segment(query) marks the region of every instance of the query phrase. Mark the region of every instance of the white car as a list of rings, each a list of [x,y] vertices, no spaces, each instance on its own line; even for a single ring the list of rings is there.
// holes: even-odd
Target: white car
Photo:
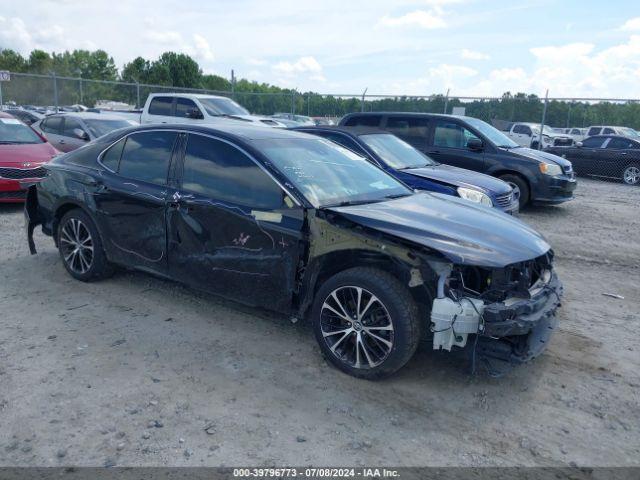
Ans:
[[[617,135],[629,137],[636,139],[640,138],[640,133],[633,129],[628,127],[612,126],[589,126],[586,137],[587,136],[589,137],[597,135]]]
[[[561,134],[554,132],[549,126],[544,125],[542,133],[542,138],[540,138],[540,125],[532,123],[514,123],[506,134],[510,138],[523,147],[529,147],[538,150],[539,144],[542,149],[553,146],[569,146],[574,143],[572,138],[565,134]]]
[[[140,124],[161,123],[179,123],[228,124],[229,120],[237,123],[244,122],[254,125],[261,125],[267,127],[276,127],[285,128],[285,126],[274,119],[250,114],[246,109],[228,97],[201,94],[179,93],[157,93],[148,95],[143,111],[140,116]]]
[[[586,138],[587,136],[587,130],[588,129],[584,128],[570,127],[572,128],[566,128],[564,129],[564,133],[569,136],[574,140],[574,143],[580,142]]]

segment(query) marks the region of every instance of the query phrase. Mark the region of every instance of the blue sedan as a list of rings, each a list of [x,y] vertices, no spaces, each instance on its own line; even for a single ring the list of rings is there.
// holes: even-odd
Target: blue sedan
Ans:
[[[510,185],[499,179],[476,172],[438,163],[397,137],[385,131],[355,127],[299,127],[294,130],[308,133],[325,138],[341,145],[366,158],[400,180],[413,189],[437,192],[456,196],[488,206],[492,206],[512,215],[519,210],[518,199]]]

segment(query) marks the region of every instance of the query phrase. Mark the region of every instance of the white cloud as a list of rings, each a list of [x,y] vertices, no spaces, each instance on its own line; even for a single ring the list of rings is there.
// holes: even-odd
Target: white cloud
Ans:
[[[33,40],[22,19],[18,18],[7,18],[0,16],[0,46],[3,48],[8,48],[23,52],[30,50],[33,46]]]
[[[267,64],[268,63],[266,60],[257,58],[249,58],[244,61],[249,65],[256,66],[263,66]]]
[[[292,62],[283,61],[279,62],[273,66],[273,70],[278,73],[286,75],[292,75],[298,73],[306,73],[306,72],[318,74],[322,72],[322,67],[313,56],[304,56],[306,57],[301,57],[296,61],[292,63]]]
[[[461,53],[461,58],[471,60],[486,60],[491,59],[489,55],[481,52],[467,49],[463,49]]]
[[[398,17],[384,16],[379,21],[380,25],[388,27],[418,27],[426,29],[435,29],[447,27],[447,24],[443,17],[443,13],[439,8],[435,8],[427,11],[423,10],[417,10]]]
[[[196,52],[196,57],[207,61],[214,61],[214,55],[208,41],[202,36],[198,34],[194,34],[193,36],[195,52]]]
[[[620,30],[627,31],[640,31],[640,17],[637,17],[630,19],[623,24],[620,28]]]
[[[191,35],[191,41],[185,40],[181,33],[174,31],[151,28],[142,35],[146,40],[158,46],[161,46],[161,50],[168,48],[192,56],[197,60],[212,62],[214,59],[213,51],[207,39],[203,36],[196,33]],[[151,26],[154,22],[153,19],[145,19],[145,23]]]

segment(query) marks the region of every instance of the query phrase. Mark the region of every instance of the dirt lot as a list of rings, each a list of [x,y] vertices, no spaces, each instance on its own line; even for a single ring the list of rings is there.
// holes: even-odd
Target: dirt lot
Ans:
[[[0,466],[11,465],[297,465],[569,465],[640,465],[640,214],[640,188],[581,179],[576,200],[560,207],[535,209],[520,215],[546,235],[555,249],[559,274],[564,282],[566,294],[558,330],[546,354],[500,379],[470,374],[464,357],[431,351],[426,343],[406,368],[391,379],[374,383],[351,378],[326,365],[307,325],[217,299],[141,273],[120,272],[105,282],[85,284],[72,280],[64,270],[51,240],[37,232],[38,256],[28,256],[20,207],[0,207]],[[601,293],[621,294],[625,299],[608,298]]]

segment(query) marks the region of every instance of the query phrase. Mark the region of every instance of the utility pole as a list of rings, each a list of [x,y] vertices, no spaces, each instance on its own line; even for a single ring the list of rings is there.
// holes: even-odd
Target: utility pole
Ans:
[[[60,112],[59,111],[58,104],[58,95],[57,82],[55,70],[51,72],[53,83],[54,104],[56,113]]]
[[[232,98],[235,99],[235,84],[236,82],[234,70],[232,68],[231,73],[231,90]]]
[[[539,137],[538,142],[538,150],[541,150],[542,148],[543,132],[543,128],[546,120],[546,116],[548,101],[548,88],[546,91],[543,110],[542,119],[541,121]]]
[[[368,87],[366,87],[362,94],[361,101],[361,112],[364,112],[365,110],[365,96],[368,89]]]
[[[447,91],[445,98],[444,109],[443,113],[446,114],[447,112],[448,102],[450,90],[450,87]]]

